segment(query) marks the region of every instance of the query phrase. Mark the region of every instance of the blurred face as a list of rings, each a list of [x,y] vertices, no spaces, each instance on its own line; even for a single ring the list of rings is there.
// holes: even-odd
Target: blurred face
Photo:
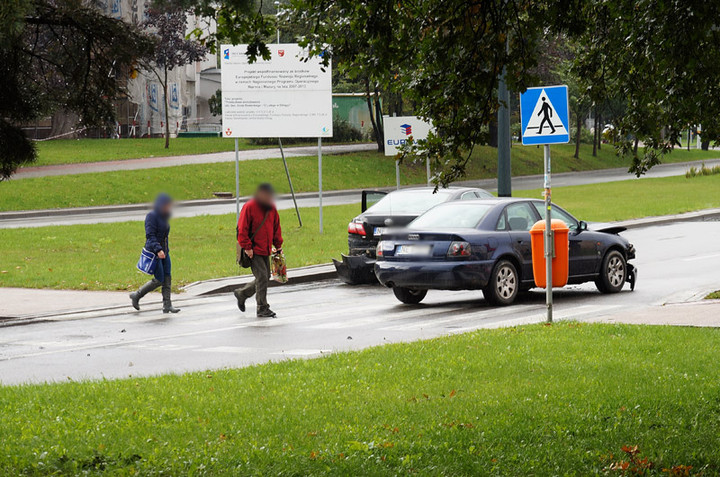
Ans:
[[[262,190],[258,190],[255,197],[258,202],[264,205],[269,206],[274,205],[274,195],[268,191]]]
[[[162,213],[167,216],[171,216],[173,207],[173,202],[169,202],[163,206],[161,210]]]

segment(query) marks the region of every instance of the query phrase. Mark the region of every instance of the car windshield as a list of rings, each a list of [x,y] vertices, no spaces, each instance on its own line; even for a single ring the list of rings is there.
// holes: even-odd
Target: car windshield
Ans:
[[[434,229],[459,228],[475,228],[493,206],[489,204],[465,203],[458,202],[436,207],[428,211],[409,224],[407,228],[416,229],[423,229],[427,230]]]
[[[399,215],[407,214],[410,215],[417,215],[422,213],[434,206],[448,200],[453,192],[446,190],[439,190],[434,194],[430,188],[426,190],[415,190],[399,191],[390,193],[371,207],[367,209],[366,213],[376,214]]]

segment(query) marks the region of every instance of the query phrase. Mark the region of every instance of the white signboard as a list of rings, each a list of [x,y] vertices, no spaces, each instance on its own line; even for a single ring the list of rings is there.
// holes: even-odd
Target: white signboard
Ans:
[[[271,137],[332,137],[332,86],[330,65],[323,67],[321,58],[315,57],[303,62],[307,52],[296,44],[268,44],[272,57],[266,61],[259,57],[255,63],[249,63],[246,53],[247,45],[221,45],[223,137],[236,138]]]
[[[428,133],[432,130],[431,124],[416,117],[408,116],[397,116],[399,117],[383,116],[384,127],[385,151],[385,156],[396,156],[399,152],[398,148],[402,145],[405,144],[408,138],[412,136],[415,141],[427,138]]]

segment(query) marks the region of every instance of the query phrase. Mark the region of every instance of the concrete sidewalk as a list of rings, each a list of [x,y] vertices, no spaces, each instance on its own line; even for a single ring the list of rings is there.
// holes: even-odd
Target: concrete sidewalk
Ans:
[[[583,321],[603,323],[617,323],[647,325],[660,325],[706,327],[720,327],[720,300],[704,300],[697,302],[668,304],[630,312],[625,312],[612,315],[589,319]]]
[[[234,151],[194,155],[159,157],[110,161],[30,167],[19,169],[11,178],[16,179],[51,176],[83,174],[90,173],[131,170],[148,169],[187,165],[232,162],[236,159]],[[323,154],[340,154],[356,152],[372,151],[377,149],[377,144],[344,144],[323,146],[322,150]],[[281,158],[280,148],[265,148],[239,151],[239,157],[241,161]],[[284,147],[285,157],[300,157],[317,155],[317,146],[302,146],[298,147]]]

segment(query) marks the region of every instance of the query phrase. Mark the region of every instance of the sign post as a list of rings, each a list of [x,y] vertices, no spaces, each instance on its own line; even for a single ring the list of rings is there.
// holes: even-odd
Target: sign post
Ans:
[[[520,96],[522,141],[523,145],[544,145],[544,190],[545,212],[544,256],[546,264],[546,304],[547,308],[546,317],[547,322],[552,322],[553,297],[552,292],[552,262],[554,251],[552,224],[551,178],[551,163],[550,144],[568,143],[570,139],[568,89],[566,85],[530,88]]]

